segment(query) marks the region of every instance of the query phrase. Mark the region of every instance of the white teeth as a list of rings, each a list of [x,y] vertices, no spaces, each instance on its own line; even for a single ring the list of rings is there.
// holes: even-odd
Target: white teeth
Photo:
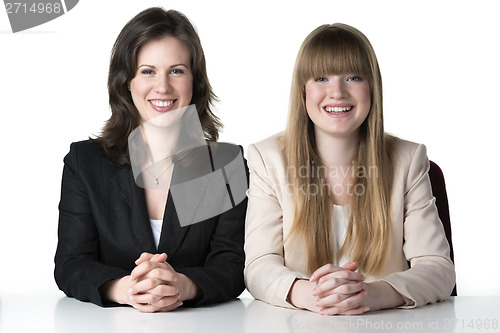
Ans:
[[[150,102],[154,105],[158,107],[165,107],[170,105],[173,104],[174,101],[173,100],[167,101],[151,100]]]
[[[352,106],[347,106],[349,107],[325,107],[325,109],[326,111],[331,113],[332,112],[340,113],[343,112],[347,112],[351,110],[352,108]]]

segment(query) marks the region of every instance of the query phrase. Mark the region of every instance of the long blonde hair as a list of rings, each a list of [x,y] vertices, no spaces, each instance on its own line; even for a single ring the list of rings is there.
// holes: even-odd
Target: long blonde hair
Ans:
[[[382,84],[380,71],[374,51],[368,39],[357,29],[343,24],[321,25],[308,35],[302,44],[297,57],[292,81],[289,116],[284,138],[284,153],[289,180],[293,186],[294,195],[295,215],[290,236],[302,237],[306,244],[309,274],[326,263],[333,263],[334,254],[332,235],[333,206],[330,200],[330,194],[316,195],[319,189],[324,189],[326,182],[326,175],[321,172],[310,172],[305,176],[298,170],[305,167],[311,170],[321,170],[322,163],[316,147],[313,123],[308,116],[305,105],[305,83],[310,79],[326,75],[350,73],[361,75],[370,84],[371,108],[359,131],[360,140],[358,152],[353,165],[358,170],[377,170],[377,176],[354,174],[353,188],[361,186],[365,193],[350,196],[351,215],[347,229],[345,241],[338,254],[339,259],[345,255],[351,260],[359,263],[359,269],[367,274],[376,274],[385,266],[390,248],[390,199],[393,176],[393,168],[390,143],[394,140],[384,132],[382,105]]]

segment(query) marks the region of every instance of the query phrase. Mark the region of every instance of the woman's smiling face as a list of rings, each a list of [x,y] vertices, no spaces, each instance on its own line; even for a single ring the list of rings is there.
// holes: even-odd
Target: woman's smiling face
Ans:
[[[130,89],[133,101],[141,117],[142,122],[146,122],[158,116],[177,109],[188,106],[191,102],[193,93],[193,77],[191,69],[191,56],[189,51],[185,44],[177,38],[171,36],[167,36],[160,39],[151,41],[142,46],[138,52],[136,73],[130,84]]]
[[[307,112],[315,127],[316,131],[324,132],[324,134],[342,137],[349,136],[356,132],[368,115],[371,106],[370,87],[368,82],[361,75],[344,74],[340,75],[328,75],[308,80],[305,85],[306,105]]]

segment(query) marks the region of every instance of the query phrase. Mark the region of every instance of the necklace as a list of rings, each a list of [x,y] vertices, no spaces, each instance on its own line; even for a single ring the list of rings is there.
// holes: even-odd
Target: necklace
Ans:
[[[146,146],[147,151],[150,161],[154,161],[154,160],[146,133],[145,127],[141,123],[141,130],[144,138],[144,142]],[[147,169],[146,170],[154,179],[154,181],[155,185],[159,185],[159,178],[175,163],[171,162],[169,166],[157,177],[155,176]],[[168,156],[164,159],[166,160],[169,156]]]
[[[164,173],[171,167],[172,167],[174,163],[172,162],[158,177],[154,176],[147,168],[146,170],[154,179],[154,181],[155,185],[159,185],[159,178],[161,178]]]

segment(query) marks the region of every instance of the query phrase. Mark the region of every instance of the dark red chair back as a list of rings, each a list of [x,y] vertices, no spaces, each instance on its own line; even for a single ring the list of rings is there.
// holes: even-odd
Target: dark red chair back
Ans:
[[[452,235],[450,218],[448,201],[444,177],[442,171],[438,165],[434,162],[430,160],[430,166],[429,175],[431,183],[432,189],[433,194],[436,199],[436,204],[438,211],[439,217],[443,225],[447,240],[449,244],[450,248],[450,256],[452,261],[454,262],[454,254],[452,240]],[[456,284],[453,290],[451,296],[456,296],[457,294]]]

